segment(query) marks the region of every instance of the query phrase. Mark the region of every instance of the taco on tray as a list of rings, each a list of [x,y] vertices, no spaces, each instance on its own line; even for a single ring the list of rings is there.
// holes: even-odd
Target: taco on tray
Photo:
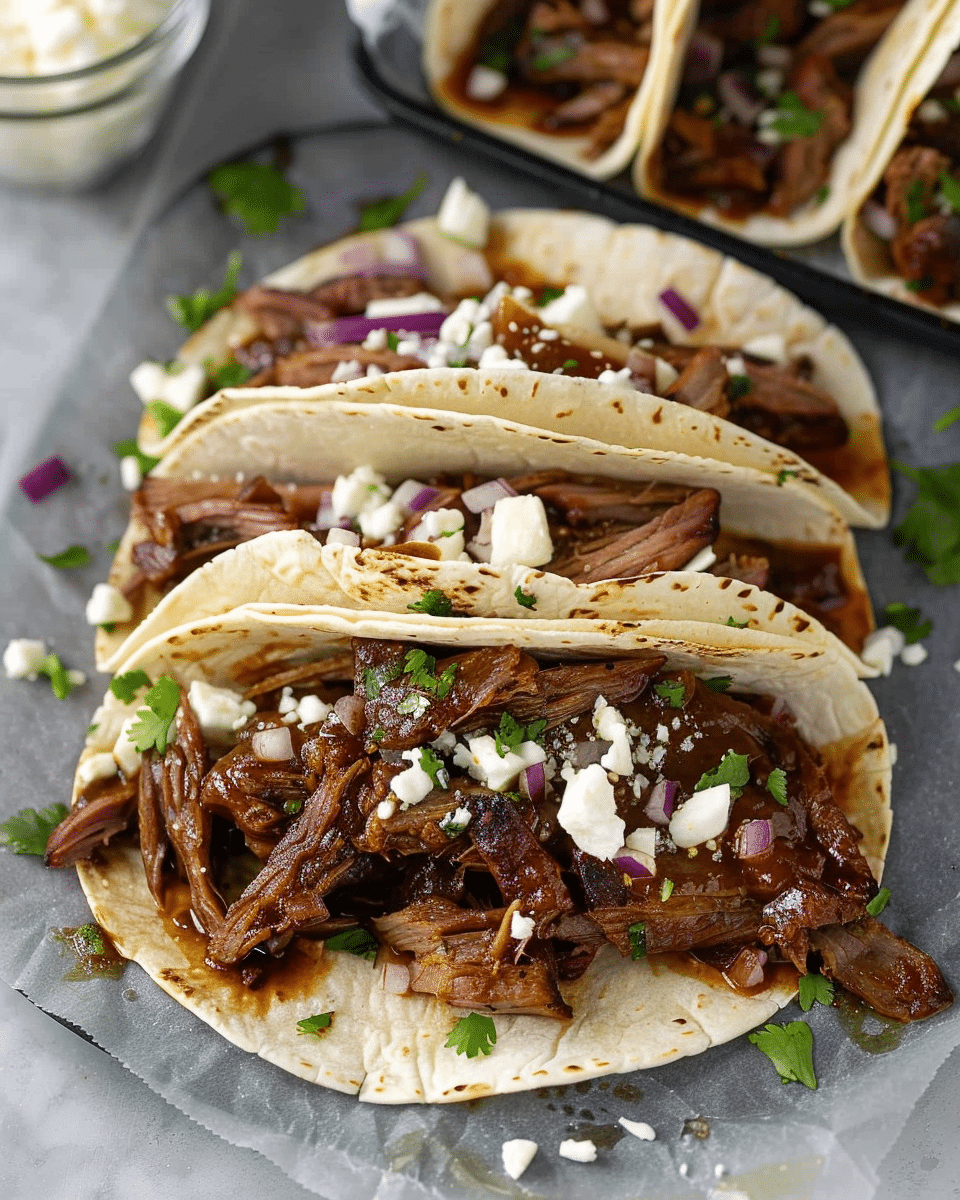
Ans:
[[[935,36],[898,97],[883,136],[871,160],[871,168],[860,181],[857,201],[844,225],[843,244],[849,267],[858,281],[901,300],[933,306],[952,321],[960,320],[960,6],[951,4],[937,26]]]
[[[578,5],[565,0],[432,0],[428,9],[423,48],[423,70],[436,101],[457,118],[597,179],[609,177],[628,164],[635,154],[658,91],[658,83],[690,19],[690,4],[659,0],[590,0]]]
[[[267,385],[302,386],[336,383],[345,399],[364,400],[373,378],[409,370],[431,387],[430,407],[461,410],[470,397],[482,397],[492,415],[617,444],[703,455],[778,474],[786,470],[821,487],[855,524],[880,525],[888,518],[889,483],[876,397],[864,366],[844,335],[767,278],[692,242],[641,226],[618,226],[602,218],[573,212],[518,210],[493,215],[481,250],[472,250],[442,233],[443,218],[417,220],[395,229],[353,235],[313,252],[240,294],[183,345],[170,376],[158,364],[140,364],[132,382],[147,405],[139,437],[142,451],[162,455],[165,443],[154,417],[158,398],[173,418],[215,388],[246,380],[246,389],[228,391],[229,403],[253,402],[242,392]],[[523,409],[510,387],[498,398],[492,384],[467,389],[454,379],[432,386],[444,370],[465,368],[487,381],[504,374],[562,375],[570,394],[554,390],[547,406],[532,385]],[[579,381],[586,376],[603,385],[584,393]],[[201,403],[185,417],[186,423],[206,411]]]
[[[701,0],[694,30],[684,51],[670,62],[670,76],[658,89],[660,107],[647,126],[634,169],[636,184],[641,193],[756,241],[773,245],[796,245],[817,240],[835,230],[847,212],[860,175],[868,168],[904,81],[928,49],[938,15],[950,5],[950,0],[862,0],[840,3],[799,0]]]
[[[735,1037],[770,1017],[794,993],[798,972],[819,969],[890,1018],[910,1021],[940,1011],[953,999],[933,961],[867,914],[888,845],[890,758],[884,730],[869,692],[837,652],[722,626],[691,623],[676,637],[651,638],[614,622],[473,621],[253,606],[180,629],[141,648],[98,710],[77,771],[73,810],[47,844],[50,866],[76,864],[94,916],[122,955],[136,960],[162,988],[234,1043],[310,1080],[380,1103],[456,1101],[658,1065]]]
[[[98,663],[114,670],[138,645],[181,622],[226,611],[244,602],[282,602],[477,616],[605,616],[631,620],[713,620],[826,640],[825,626],[857,652],[873,625],[870,606],[849,527],[817,490],[753,470],[672,453],[619,448],[498,420],[400,404],[349,404],[318,389],[271,396],[269,389],[248,393],[264,402],[223,411],[175,432],[166,456],[134,496],[130,526],[121,541],[109,581],[129,606],[98,631]],[[526,392],[537,379],[542,393],[569,388],[560,377],[504,374],[503,396]],[[416,372],[368,381],[392,400],[422,386]],[[485,386],[482,372],[433,373],[431,380],[459,378],[465,389]]]

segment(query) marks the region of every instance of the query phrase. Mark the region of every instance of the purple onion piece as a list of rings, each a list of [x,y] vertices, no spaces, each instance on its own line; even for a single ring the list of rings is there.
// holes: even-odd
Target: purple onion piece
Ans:
[[[792,718],[792,713],[785,700],[781,697],[775,697],[770,714],[776,721],[787,722]]]
[[[19,485],[24,494],[34,503],[39,502],[54,491],[68,482],[71,476],[70,470],[59,456],[54,455],[40,463],[19,479]]]
[[[694,330],[700,323],[700,316],[692,306],[674,289],[666,289],[657,297],[664,306],[678,321],[687,332]]]
[[[897,228],[896,220],[883,205],[872,199],[868,199],[863,205],[860,212],[861,218],[868,229],[883,241],[892,241],[896,234]]]
[[[348,316],[328,322],[308,322],[307,327],[307,338],[312,345],[320,347],[362,343],[371,332],[379,329],[436,337],[448,314],[442,310],[397,316],[369,318],[364,316]]]
[[[341,722],[352,734],[357,735],[361,734],[364,728],[364,702],[362,697],[355,695],[341,697],[335,702],[334,711]]]
[[[762,167],[765,168],[770,165],[778,152],[775,147],[759,142],[752,142],[747,149],[747,153],[748,157]]]
[[[688,45],[683,68],[683,84],[694,86],[703,85],[715,77],[720,68],[723,57],[723,42],[718,38],[698,28],[692,36]]]
[[[351,525],[350,517],[337,517],[330,500],[323,501],[317,511],[315,523],[318,530],[324,531],[334,528],[349,529]]]
[[[520,774],[520,787],[521,793],[536,803],[543,797],[545,789],[545,773],[543,762],[526,767]]]
[[[481,484],[462,493],[461,499],[464,505],[471,513],[478,514],[489,508],[493,508],[498,501],[517,494],[514,490],[500,480],[496,479]]]
[[[345,273],[369,277],[400,274],[411,275],[425,280],[426,272],[416,241],[408,234],[395,230],[384,235],[379,244],[364,240],[347,247],[341,255],[340,264]]]
[[[661,780],[655,785],[643,811],[654,823],[664,825],[668,824],[674,810],[675,798],[680,785],[677,781]]]
[[[743,75],[735,71],[727,71],[720,74],[717,83],[718,95],[722,102],[740,124],[751,128],[757,117],[764,107],[764,101],[756,96]]]
[[[773,839],[773,827],[771,819],[757,819],[748,821],[741,825],[737,832],[736,839],[736,852],[739,858],[749,858],[757,856],[765,852],[769,847]]]
[[[613,862],[632,878],[647,878],[652,877],[652,872],[642,863],[632,855],[626,854],[614,858]]]

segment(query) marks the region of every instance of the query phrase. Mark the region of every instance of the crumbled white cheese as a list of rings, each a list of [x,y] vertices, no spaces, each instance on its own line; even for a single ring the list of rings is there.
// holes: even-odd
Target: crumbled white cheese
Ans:
[[[380,802],[377,807],[376,814],[378,819],[382,821],[388,820],[395,814],[397,807],[396,800],[387,799]]]
[[[502,497],[494,506],[490,524],[490,563],[495,566],[519,565],[533,567],[545,565],[553,557],[554,549],[545,508],[540,497],[533,495]]]
[[[435,544],[440,551],[442,560],[457,560],[464,551],[464,535],[465,523],[463,513],[455,509],[442,508],[428,511],[410,535],[410,541],[427,541]]]
[[[333,710],[333,706],[324,702],[317,694],[308,694],[301,698],[297,707],[298,723],[301,727],[320,722],[325,720]]]
[[[606,369],[599,374],[597,382],[614,384],[615,383],[629,383],[631,378],[631,370],[628,365],[619,370]]]
[[[173,371],[168,371],[162,364],[147,361],[140,364],[131,372],[130,383],[142,403],[161,401],[185,414],[201,400],[206,390],[206,373],[203,368],[195,365],[185,365]]]
[[[77,782],[81,788],[97,780],[111,777],[117,773],[118,763],[111,752],[99,752],[91,755],[80,763],[77,772]]]
[[[281,697],[278,703],[277,710],[282,714],[288,715],[297,713],[298,704],[297,700],[293,697],[293,688],[289,686],[282,688]]]
[[[638,828],[627,836],[625,842],[625,848],[655,858],[657,830],[652,827]]]
[[[189,703],[204,733],[208,735],[214,735],[235,732],[242,728],[256,712],[256,704],[251,700],[244,700],[241,694],[229,688],[219,688],[199,680],[191,682],[188,694]]]
[[[929,98],[921,103],[916,110],[916,114],[919,119],[926,123],[939,123],[947,120],[949,115],[944,105],[935,99]]]
[[[728,357],[725,361],[725,365],[728,376],[741,376],[746,374],[746,365],[744,360],[741,355],[737,354]]]
[[[889,741],[888,746],[891,766],[895,766],[898,759],[898,749],[896,743],[890,742]]]
[[[112,750],[112,755],[125,777],[129,779],[139,772],[140,767],[141,755],[129,737],[129,733],[133,726],[139,722],[139,717],[133,713],[124,720]]]
[[[451,730],[445,730],[435,739],[430,743],[431,747],[442,753],[448,753],[452,752],[458,742],[455,735]]]
[[[595,1161],[597,1157],[597,1149],[595,1143],[591,1140],[567,1139],[561,1142],[558,1152],[560,1156],[577,1162],[586,1163]]]
[[[522,770],[546,760],[546,753],[540,745],[533,741],[523,741],[515,751],[507,750],[502,756],[498,753],[495,738],[489,735],[480,735],[466,738],[466,746],[458,744],[453,755],[454,764],[466,769],[471,776],[496,791],[507,789],[516,783]]]
[[[656,1134],[650,1125],[644,1122],[638,1122],[630,1120],[624,1117],[620,1117],[617,1122],[626,1130],[641,1140],[652,1141],[656,1139]]]
[[[474,327],[466,347],[467,357],[479,359],[483,352],[493,344],[493,328],[490,321],[484,320],[478,322]]]
[[[437,214],[437,227],[441,233],[463,244],[475,249],[482,249],[488,241],[491,212],[490,207],[480,195],[469,188],[462,177],[455,177],[451,182],[444,196]]]
[[[368,364],[364,375],[368,378],[378,378],[384,375],[384,370],[375,363]]]
[[[524,941],[532,937],[535,929],[535,923],[532,917],[523,916],[519,911],[514,911],[511,917],[510,934],[511,938],[520,941]]]
[[[440,328],[439,335],[440,341],[450,343],[457,347],[464,347],[469,340],[478,315],[480,304],[475,298],[467,298],[460,301],[456,308],[447,316]]]
[[[404,523],[404,516],[398,506],[391,501],[387,501],[376,508],[366,511],[362,511],[357,518],[360,529],[364,536],[374,540],[385,541],[393,536]]]
[[[138,490],[142,483],[143,475],[139,460],[133,455],[121,457],[119,466],[121,483],[124,489],[131,492]]]
[[[370,331],[362,344],[363,349],[371,351],[378,351],[386,349],[388,345],[387,329],[383,328],[377,328]]]
[[[482,351],[477,364],[481,368],[489,368],[529,370],[528,365],[522,360],[518,358],[510,358],[503,346],[497,344],[493,344]]]
[[[470,99],[482,102],[489,102],[498,97],[506,88],[508,81],[504,73],[482,64],[475,64],[470,72],[465,85],[465,92]]]
[[[768,333],[752,339],[744,344],[742,348],[745,353],[763,359],[782,364],[787,363],[786,344],[782,333]]]
[[[784,72],[776,67],[769,67],[757,72],[755,79],[757,88],[763,96],[772,99],[776,98],[782,91],[785,77]]]
[[[578,848],[603,860],[610,860],[623,844],[625,822],[617,815],[614,789],[607,776],[606,770],[597,762],[578,771],[568,764],[563,767],[561,774],[566,783],[557,819],[562,828],[572,837]]]
[[[82,686],[86,681],[86,677],[85,673],[77,669],[72,668],[67,670],[67,677],[69,682],[74,688]]]
[[[662,358],[655,356],[654,360],[655,376],[654,385],[656,393],[660,395],[675,382],[679,374],[671,364]]]
[[[445,814],[438,824],[445,833],[459,833],[466,829],[472,818],[471,812],[467,808],[459,807]]]
[[[97,583],[85,608],[86,621],[93,626],[111,623],[122,623],[130,621],[133,616],[133,610],[129,602],[117,588],[108,583]]]
[[[625,719],[620,711],[606,702],[605,698],[600,696],[595,703],[593,713],[593,726],[599,738],[612,743],[610,747],[600,759],[600,765],[608,771],[612,771],[619,775],[629,775],[633,773],[632,746]]]
[[[48,652],[45,642],[35,639],[13,639],[8,644],[3,654],[3,664],[6,676],[11,679],[36,679]]]
[[[445,307],[443,301],[430,293],[421,292],[409,297],[395,297],[371,300],[366,307],[364,315],[369,318],[379,319],[391,317],[401,317],[425,312],[442,311]]]
[[[433,790],[434,784],[430,776],[422,767],[422,748],[403,751],[401,756],[403,760],[410,762],[411,766],[391,779],[390,789],[400,802],[401,809],[406,809],[419,803]]]
[[[884,675],[889,675],[892,669],[893,659],[905,648],[905,638],[902,632],[892,626],[885,626],[870,633],[865,640],[861,653],[861,657],[865,664],[875,668]]]
[[[364,376],[364,370],[358,359],[349,359],[338,363],[331,377],[331,382],[335,383],[346,382],[360,378]]]
[[[504,1169],[507,1175],[514,1180],[518,1180],[529,1166],[537,1152],[539,1146],[536,1142],[526,1139],[511,1139],[502,1144],[502,1158]]]
[[[732,800],[730,785],[723,783],[697,792],[675,810],[669,822],[669,833],[675,844],[682,849],[699,845],[718,836],[726,829]]]
[[[353,519],[378,507],[390,498],[392,493],[383,476],[366,464],[356,467],[348,476],[339,476],[332,487],[331,504],[334,514],[338,519],[347,518]]]
[[[598,334],[604,333],[600,319],[592,302],[584,287],[572,283],[564,289],[563,293],[541,308],[538,314],[541,321],[547,326],[570,325]]]
[[[905,646],[900,653],[900,659],[905,665],[912,666],[918,665],[926,660],[928,656],[927,650],[919,641]]]

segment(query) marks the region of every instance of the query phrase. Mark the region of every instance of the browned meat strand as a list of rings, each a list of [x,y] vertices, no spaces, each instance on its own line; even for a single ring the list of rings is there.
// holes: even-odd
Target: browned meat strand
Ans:
[[[538,695],[535,703],[522,696],[510,707],[513,714],[526,722],[535,718],[546,720],[546,729],[552,729],[591,709],[601,695],[612,705],[634,702],[645,691],[652,677],[666,662],[664,655],[653,652],[643,652],[632,658],[596,663],[581,663],[574,666],[561,666],[541,669],[537,680]]]
[[[774,185],[769,204],[770,212],[778,216],[786,216],[814,197],[829,176],[834,153],[850,132],[851,126],[852,91],[840,78],[829,58],[813,55],[802,60],[789,79],[792,88],[806,109],[821,114],[821,123],[816,133],[791,139],[783,147],[776,164]]]
[[[303,337],[307,326],[312,322],[322,323],[340,316],[362,314],[370,300],[411,296],[422,290],[422,280],[412,275],[399,274],[395,275],[352,275],[325,283],[306,293],[257,285],[239,294],[234,303],[242,311],[254,319],[265,337],[271,340],[283,338],[292,339]]]
[[[642,525],[664,512],[664,508],[680,504],[688,498],[689,490],[679,485],[641,484],[626,488],[622,485],[594,483],[568,476],[564,478],[565,472],[553,472],[553,476],[562,477],[542,484],[535,479],[513,478],[509,482],[517,492],[536,494],[548,505],[562,513],[564,520],[572,526],[591,525],[607,521],[616,521]]]
[[[854,65],[865,58],[884,34],[902,6],[901,0],[861,0],[852,6],[833,13],[814,26],[798,45],[795,52],[797,59],[818,54],[838,64],[853,60]]]
[[[542,39],[537,55],[526,64],[526,77],[535,82],[547,84],[569,82],[590,84],[611,80],[635,90],[642,82],[650,52],[644,47],[612,41],[606,42],[598,41],[581,44],[570,57],[559,57],[569,47],[565,39],[550,40]],[[536,63],[545,58],[560,58],[553,66],[539,68]]]
[[[730,406],[726,393],[729,382],[729,377],[722,352],[715,347],[704,347],[697,352],[675,381],[664,390],[664,397],[720,417],[728,416]]]
[[[338,366],[345,361],[357,361],[365,373],[368,366],[376,366],[383,372],[422,369],[425,365],[422,360],[409,355],[401,355],[389,350],[367,350],[360,345],[345,344],[332,347],[306,350],[280,358],[267,372],[248,381],[247,386],[266,386],[271,383],[279,386],[312,387],[331,382]]]
[[[955,215],[938,214],[920,219],[906,234],[896,238],[893,244],[893,260],[898,273],[905,279],[918,283],[917,292],[932,303],[943,304],[956,297],[960,291],[960,219]]]
[[[736,423],[778,444],[801,454],[836,448],[847,443],[850,431],[833,398],[796,373],[790,374],[782,368],[747,361],[745,365],[750,388],[733,401],[731,416]]]
[[[602,81],[588,85],[578,96],[560,104],[546,119],[547,126],[559,128],[571,124],[578,124],[599,118],[603,113],[622,100],[626,92],[626,88],[622,83],[613,81]]]
[[[702,6],[704,17],[702,24],[705,29],[722,40],[737,43],[754,43],[759,39],[769,36],[770,28],[776,28],[776,40],[780,42],[795,38],[802,28],[807,16],[807,0],[749,0],[745,3],[711,3],[707,0]]]
[[[156,751],[152,750],[143,756],[139,779],[138,812],[140,847],[147,883],[155,902],[162,908],[165,901],[165,874],[170,845],[166,829],[162,804],[162,781],[163,763]]]
[[[136,780],[112,783],[86,802],[75,806],[64,820],[55,827],[46,845],[45,862],[47,866],[57,868],[72,866],[91,857],[99,846],[107,844],[112,837],[129,827],[136,809]]]
[[[630,926],[643,922],[646,953],[651,954],[682,951],[732,942],[752,941],[757,938],[762,922],[761,905],[743,895],[675,895],[667,902],[661,902],[655,894],[648,900],[613,909],[595,908],[590,910],[590,916],[623,955],[631,955]]]

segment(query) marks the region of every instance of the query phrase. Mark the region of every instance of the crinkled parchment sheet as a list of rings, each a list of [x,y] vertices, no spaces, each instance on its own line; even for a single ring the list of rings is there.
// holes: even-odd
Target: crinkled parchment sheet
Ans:
[[[167,997],[133,964],[119,981],[63,982],[69,966],[48,930],[84,923],[85,905],[73,872],[46,872],[38,860],[0,852],[0,976],[42,1008],[72,1023],[185,1113],[233,1143],[260,1150],[305,1187],[329,1198],[400,1200],[528,1195],[576,1200],[602,1194],[606,1200],[745,1194],[752,1200],[824,1197],[863,1200],[873,1194],[877,1168],[921,1095],[960,1038],[960,1009],[902,1031],[896,1050],[868,1053],[850,1039],[838,1012],[819,1007],[811,1013],[820,1090],[781,1085],[769,1062],[743,1039],[653,1071],[461,1105],[377,1107],[308,1084],[232,1047]],[[433,212],[451,175],[466,170],[472,184],[498,204],[551,204],[564,200],[537,184],[503,176],[485,163],[459,161],[456,152],[391,128],[352,129],[296,139],[292,177],[310,196],[310,211],[269,239],[244,239],[216,212],[203,186],[191,190],[145,237],[101,318],[31,461],[59,452],[72,466],[76,479],[38,506],[16,497],[0,525],[0,637],[44,636],[69,664],[91,672],[91,683],[60,704],[41,682],[0,685],[3,738],[0,744],[0,815],[68,799],[74,762],[104,683],[92,674],[92,638],[81,614],[92,584],[107,573],[108,542],[123,530],[127,500],[118,486],[112,442],[133,435],[138,406],[125,380],[143,357],[169,358],[179,336],[162,311],[162,297],[219,281],[228,250],[240,241],[246,282],[351,227],[354,199],[396,192],[424,169],[431,182],[410,215]],[[930,588],[884,533],[860,537],[861,552],[880,604],[896,599],[919,605],[936,621],[929,662],[874,686],[901,756],[895,772],[895,828],[885,881],[893,891],[888,923],[936,956],[955,986],[960,980],[960,953],[950,932],[960,927],[955,747],[960,743],[960,678],[950,665],[960,654],[955,591]],[[898,458],[924,464],[951,453],[928,432],[955,384],[954,365],[915,346],[883,341],[874,329],[847,324],[881,381],[891,443]],[[502,1174],[499,1145],[511,1137],[530,1137],[542,1148],[518,1186]],[[34,558],[77,541],[96,550],[92,566],[68,573],[49,570]],[[601,1148],[597,1163],[582,1166],[558,1158],[557,1146],[568,1136],[593,1137]],[[619,1116],[650,1122],[659,1135],[654,1143],[639,1142],[616,1125]],[[710,1124],[707,1140],[681,1135],[685,1121],[701,1114]],[[898,518],[908,497],[897,495]]]

